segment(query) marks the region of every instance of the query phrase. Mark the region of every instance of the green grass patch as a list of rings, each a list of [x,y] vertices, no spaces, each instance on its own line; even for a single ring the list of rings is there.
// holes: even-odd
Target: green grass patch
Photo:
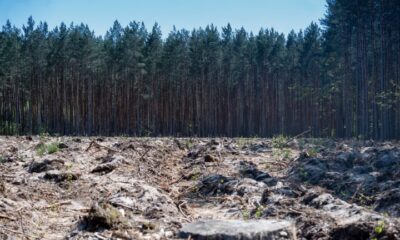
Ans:
[[[48,144],[40,143],[36,148],[36,152],[39,156],[43,156],[45,154],[51,154],[55,153],[59,151],[58,143],[52,143]]]
[[[46,145],[42,143],[41,143],[36,147],[36,151],[37,155],[42,156],[46,153]]]
[[[238,137],[240,138],[236,138],[235,141],[237,145],[239,148],[243,148],[249,145],[251,141],[252,140],[248,138]]]
[[[274,136],[271,140],[271,144],[273,148],[277,148],[281,149],[288,146],[287,145],[287,144],[289,140],[289,138],[283,135],[276,135],[278,136]]]
[[[47,146],[47,152],[48,154],[52,154],[58,152],[59,150],[58,143],[52,143],[48,145]]]

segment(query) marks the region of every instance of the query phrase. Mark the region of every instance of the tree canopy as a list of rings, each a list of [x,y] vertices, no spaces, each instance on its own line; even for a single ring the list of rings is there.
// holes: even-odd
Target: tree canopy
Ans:
[[[148,30],[142,22],[132,22],[124,27],[116,20],[104,37],[99,37],[86,25],[62,24],[49,31],[46,22],[35,23],[31,16],[22,29],[15,28],[8,20],[0,32],[0,134],[34,134],[45,132],[72,135],[76,134],[93,135],[119,135],[234,136],[271,136],[277,134],[295,135],[309,129],[314,136],[352,137],[386,139],[400,137],[400,0],[328,0],[326,16],[321,20],[321,26],[312,22],[304,31],[292,32],[286,36],[272,29],[261,29],[256,35],[242,28],[234,30],[229,24],[220,30],[212,25],[190,31],[175,29],[163,40],[158,23]]]

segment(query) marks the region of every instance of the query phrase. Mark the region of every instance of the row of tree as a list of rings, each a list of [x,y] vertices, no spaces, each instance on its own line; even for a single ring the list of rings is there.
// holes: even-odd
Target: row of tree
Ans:
[[[229,24],[220,30],[212,25],[191,31],[174,29],[164,40],[157,24],[148,32],[143,23],[132,22],[124,28],[116,21],[104,37],[98,37],[85,25],[61,25],[50,31],[46,23],[36,24],[31,17],[21,30],[7,22],[0,33],[0,134],[34,134],[44,132],[63,134],[114,135],[247,136],[271,136],[276,134],[295,135],[311,128],[313,136],[355,137],[388,139],[400,137],[400,0],[328,0],[326,17],[322,20],[322,29],[315,23],[297,33],[293,31],[286,36],[271,29],[261,29],[258,34],[249,33],[242,29],[233,30]]]

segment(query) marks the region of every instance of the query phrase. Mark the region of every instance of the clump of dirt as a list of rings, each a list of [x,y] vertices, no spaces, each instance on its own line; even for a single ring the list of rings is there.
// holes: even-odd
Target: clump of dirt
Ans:
[[[285,139],[281,142],[274,139],[239,139],[220,138],[216,139],[188,138],[142,138],[108,137],[86,138],[29,136],[25,137],[0,137],[0,238],[7,239],[178,239],[178,233],[183,224],[205,219],[226,220],[271,219],[288,221],[296,225],[298,239],[400,239],[400,180],[396,179],[400,175],[399,144],[394,142],[350,141],[335,141],[331,139]],[[52,151],[37,151],[36,147],[41,144],[58,146]]]
[[[379,212],[396,217],[400,217],[400,194],[399,190],[400,184],[398,177],[400,174],[400,151],[397,147],[387,143],[379,143],[374,145],[374,147],[366,147],[342,143],[337,149],[326,149],[324,156],[316,157],[311,157],[303,155],[299,157],[289,172],[290,179],[308,184],[321,186],[332,191],[335,195],[344,200],[364,206],[370,207]],[[341,150],[345,144],[345,151]]]
[[[85,216],[81,222],[81,229],[93,232],[100,231],[106,229],[117,229],[121,224],[126,224],[126,220],[118,209],[106,203],[95,203],[91,207],[87,216]]]
[[[63,160],[53,159],[52,160],[46,159],[42,159],[44,160],[39,160],[31,162],[28,169],[28,172],[33,173],[38,173],[50,170],[58,170],[64,167],[64,162]]]
[[[52,171],[47,171],[43,177],[43,179],[47,180],[51,180],[57,182],[71,181],[75,181],[80,177],[80,173],[67,172],[63,172],[56,170],[50,170]]]

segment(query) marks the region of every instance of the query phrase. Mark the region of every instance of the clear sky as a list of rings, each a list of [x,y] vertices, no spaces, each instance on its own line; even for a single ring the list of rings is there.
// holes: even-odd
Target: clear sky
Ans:
[[[272,27],[279,32],[287,33],[293,29],[297,31],[306,27],[313,21],[318,22],[323,16],[325,12],[325,0],[0,0],[0,22],[3,26],[8,18],[15,26],[20,27],[25,23],[31,14],[36,22],[46,21],[51,29],[62,22],[68,23],[86,23],[96,34],[103,35],[112,25],[115,19],[125,26],[131,21],[143,21],[149,30],[156,21],[161,27],[164,36],[170,32],[174,25],[179,29],[184,28],[190,30],[194,28],[203,27],[212,23],[218,27],[225,26],[229,21],[234,29],[243,27],[248,31],[258,32],[261,27],[268,28]]]

